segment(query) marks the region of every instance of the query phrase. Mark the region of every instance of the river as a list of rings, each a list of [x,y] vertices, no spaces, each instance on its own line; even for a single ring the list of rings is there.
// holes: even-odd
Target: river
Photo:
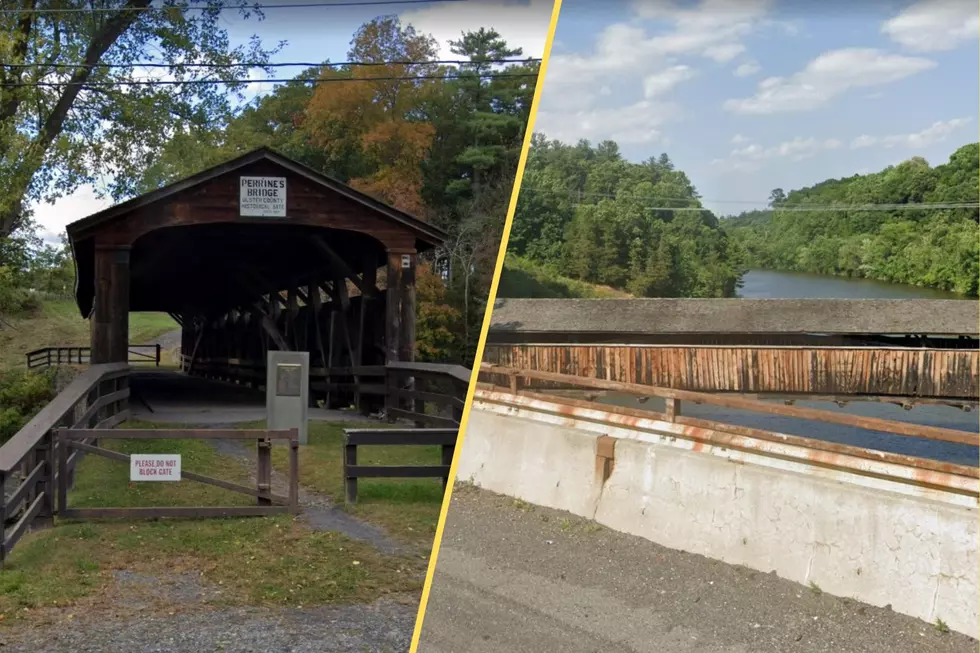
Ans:
[[[691,416],[744,426],[797,435],[973,466],[978,466],[978,447],[933,441],[836,425],[701,405],[683,404],[683,412]],[[959,295],[925,288],[858,279],[765,270],[752,270],[744,276],[739,296],[746,298],[787,298],[916,299],[968,299]],[[853,402],[842,408],[831,402],[798,401],[795,405],[918,424],[944,427],[973,432],[980,432],[977,412],[968,412],[952,407],[928,405],[919,405],[907,411],[898,406],[868,402]],[[635,398],[621,395],[609,395],[596,401],[623,406],[640,407]],[[652,399],[641,408],[663,410],[662,401]]]
[[[802,273],[765,270],[751,270],[742,277],[742,286],[738,292],[738,297],[759,299],[768,298],[801,299],[833,298],[844,299],[969,299],[964,296],[949,292],[926,288],[870,280]]]

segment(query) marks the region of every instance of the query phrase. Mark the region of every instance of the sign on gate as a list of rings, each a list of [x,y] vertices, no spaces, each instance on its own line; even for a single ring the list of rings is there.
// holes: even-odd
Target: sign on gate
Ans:
[[[181,456],[177,454],[131,454],[130,459],[130,481],[179,481],[181,477]]]
[[[240,216],[247,217],[286,217],[286,177],[253,177],[241,176],[240,181]]]

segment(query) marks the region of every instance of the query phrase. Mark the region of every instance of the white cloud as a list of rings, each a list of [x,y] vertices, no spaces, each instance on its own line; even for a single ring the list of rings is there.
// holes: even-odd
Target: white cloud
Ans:
[[[725,63],[744,51],[743,38],[753,31],[768,10],[771,0],[702,0],[698,6],[681,8],[669,3],[639,0],[632,5],[636,16],[644,20],[658,20],[673,23],[673,31],[649,36],[644,28],[634,23],[617,23],[603,28],[596,39],[594,52],[589,54],[556,54],[551,59],[546,83],[549,93],[563,93],[564,89],[575,86],[588,86],[600,78],[609,75],[640,75],[644,72],[665,68],[665,58],[684,55],[698,56]]]
[[[664,95],[682,82],[689,80],[694,77],[695,73],[689,66],[683,65],[678,65],[666,69],[658,73],[648,76],[644,80],[644,93],[646,98],[651,98]]]
[[[478,2],[464,2],[442,3],[400,13],[401,22],[411,24],[419,31],[430,34],[439,41],[441,58],[451,59],[455,56],[449,50],[449,40],[458,40],[464,31],[476,30],[482,27],[495,29],[511,47],[522,47],[524,56],[539,57],[543,54],[546,37],[554,4],[552,0],[530,0],[526,3],[504,0],[482,0]]]
[[[544,133],[550,138],[574,143],[580,139],[587,139],[594,142],[609,139],[614,140],[621,145],[655,142],[661,138],[660,125],[680,115],[680,108],[675,104],[645,100],[623,107],[585,109],[573,112],[564,110],[559,101],[554,111],[540,109],[536,118],[536,130]]]
[[[850,145],[851,149],[859,149],[869,147],[875,144],[878,141],[875,137],[867,135],[861,135],[852,140]]]
[[[842,147],[841,141],[837,139],[829,139],[821,140],[813,137],[807,138],[798,137],[769,147],[764,147],[758,144],[751,144],[733,149],[727,158],[717,158],[712,161],[712,165],[734,171],[753,172],[760,170],[768,161],[779,160],[799,161],[810,158],[821,152]],[[737,134],[732,140],[732,144],[744,144],[748,139]]]
[[[750,61],[741,64],[736,68],[733,74],[738,77],[748,77],[756,74],[761,70],[761,66],[756,61]]]
[[[886,148],[901,147],[916,149],[921,149],[946,140],[952,133],[970,122],[971,118],[956,118],[946,121],[937,121],[930,126],[918,132],[912,133],[891,135],[880,138],[863,134],[853,140],[850,145],[851,149],[859,149],[879,145]]]
[[[980,27],[980,12],[975,0],[920,0],[883,24],[880,30],[895,41],[911,50],[919,52],[928,52],[952,50],[970,40],[977,38]]]
[[[746,143],[750,140],[742,134],[736,134],[732,137],[731,142],[733,145],[737,145]]]
[[[891,54],[873,48],[847,48],[825,52],[810,62],[803,70],[787,78],[779,77],[770,77],[759,82],[756,94],[748,98],[726,100],[724,108],[738,113],[755,114],[765,114],[794,111],[809,111],[825,104],[835,97],[855,88],[878,86],[895,82],[935,66],[934,62],[928,59]]]
[[[33,206],[34,218],[42,228],[41,235],[47,242],[56,243],[61,233],[65,231],[66,225],[98,212],[112,205],[112,200],[108,198],[101,199],[96,196],[94,187],[87,185],[83,185],[70,195],[60,198],[53,204],[45,202],[38,202]]]

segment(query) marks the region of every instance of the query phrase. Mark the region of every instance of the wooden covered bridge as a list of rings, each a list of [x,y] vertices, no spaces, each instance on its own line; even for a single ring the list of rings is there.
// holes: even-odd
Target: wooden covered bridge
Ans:
[[[237,380],[262,380],[265,354],[269,349],[310,351],[312,368],[357,368],[412,360],[415,344],[415,277],[419,254],[439,246],[446,236],[441,230],[267,149],[261,149],[171,185],[104,210],[67,226],[76,265],[76,297],[82,316],[92,319],[91,363],[126,362],[129,344],[128,315],[130,311],[168,312],[183,328],[182,348],[186,371]]]
[[[767,395],[848,400],[865,399],[903,403],[949,403],[968,407],[978,404],[980,309],[976,301],[955,300],[725,299],[501,299],[495,305],[483,362],[505,368],[562,374],[687,391]]]
[[[28,366],[68,363],[86,363],[89,367],[0,449],[1,511],[6,528],[0,538],[0,562],[29,527],[66,509],[67,491],[79,454],[86,452],[121,460],[129,457],[97,446],[99,437],[183,437],[166,432],[109,432],[128,418],[130,397],[141,382],[169,395],[222,396],[231,388],[246,393],[246,401],[262,407],[268,350],[310,352],[310,400],[328,407],[355,404],[365,413],[383,406],[389,419],[406,418],[425,431],[351,432],[346,454],[349,498],[357,476],[446,476],[471,373],[461,366],[415,363],[416,271],[420,255],[437,248],[446,238],[441,230],[268,149],[261,149],[70,224],[68,230],[76,271],[76,298],[79,311],[91,324],[90,347],[75,343],[28,354]],[[182,370],[146,373],[130,366],[129,313],[142,311],[167,313],[182,326]],[[263,443],[286,434],[269,431],[252,436],[259,441],[258,488],[249,488],[187,472],[184,476],[258,497],[257,508],[168,508],[167,515],[264,514],[271,508],[296,510],[296,462],[291,463],[292,490],[287,504],[276,506],[270,488],[271,460]],[[442,444],[443,466],[366,468],[356,465],[357,444]],[[190,437],[241,437],[241,433],[197,430]]]

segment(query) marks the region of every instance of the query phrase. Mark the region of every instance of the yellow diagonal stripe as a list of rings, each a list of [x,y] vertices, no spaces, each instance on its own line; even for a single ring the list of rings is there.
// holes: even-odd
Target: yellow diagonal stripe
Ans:
[[[484,317],[463,412],[446,490],[438,521],[409,653],[417,652],[432,582],[438,559],[439,550],[457,471],[457,464],[462,447],[479,372],[502,268],[532,137],[534,126],[561,7],[561,0],[555,0],[553,8],[538,76],[511,198],[505,221]]]

